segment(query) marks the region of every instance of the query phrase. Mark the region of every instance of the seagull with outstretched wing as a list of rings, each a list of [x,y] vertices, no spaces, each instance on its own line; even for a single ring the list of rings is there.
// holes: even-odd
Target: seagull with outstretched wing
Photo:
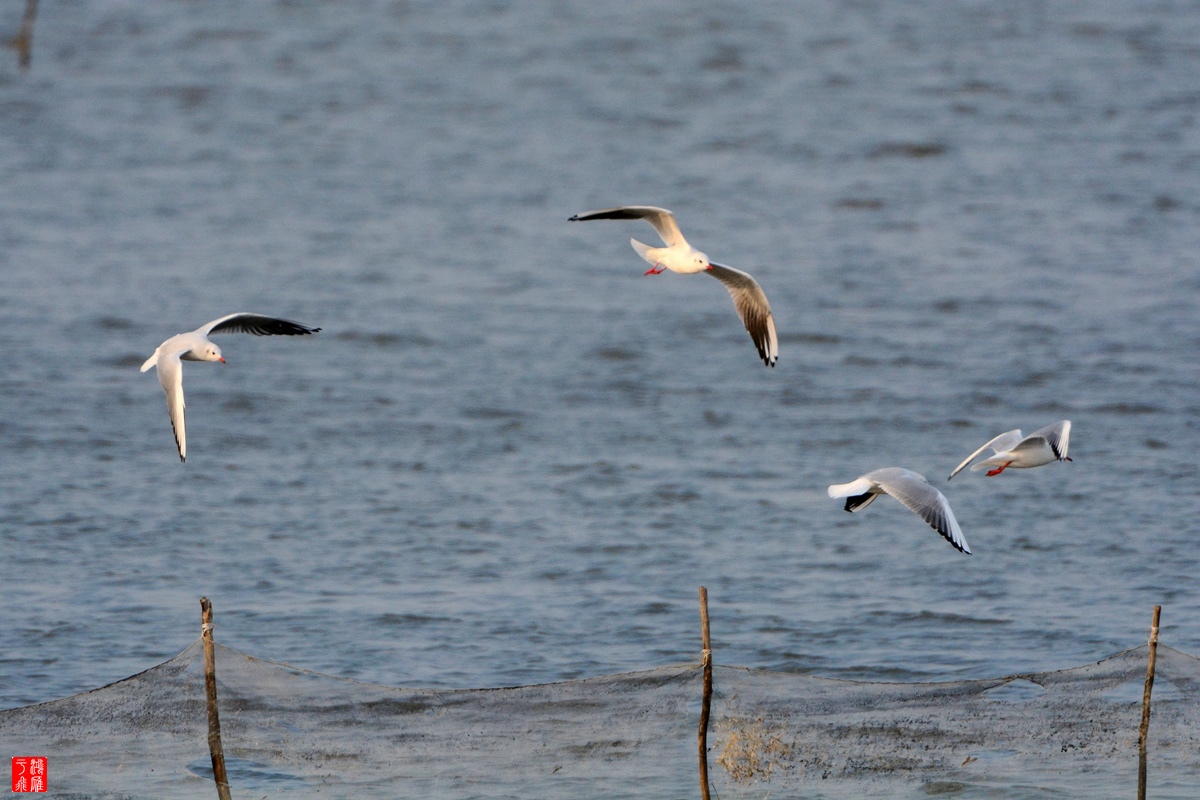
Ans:
[[[737,311],[765,364],[774,368],[778,357],[778,340],[774,321],[768,300],[760,285],[748,274],[736,269],[711,262],[705,254],[691,247],[683,236],[672,212],[666,209],[650,206],[625,206],[573,215],[568,221],[585,221],[605,219],[625,220],[642,219],[653,226],[667,246],[656,248],[631,238],[631,243],[636,252],[652,266],[645,274],[659,274],[666,269],[683,274],[706,272],[723,283],[733,299]]]
[[[237,313],[228,315],[208,323],[193,331],[176,335],[163,342],[141,367],[141,373],[156,367],[160,383],[166,395],[168,409],[181,462],[186,460],[185,404],[182,386],[182,361],[225,361],[220,348],[209,340],[210,335],[226,333],[245,333],[258,336],[271,335],[303,335],[315,333],[321,330],[286,320],[253,313]]]
[[[828,495],[833,498],[846,498],[845,508],[846,512],[857,512],[867,507],[881,494],[888,494],[922,518],[956,548],[965,554],[971,554],[968,544],[948,502],[940,491],[928,483],[924,476],[904,468],[890,467],[872,471],[847,484],[828,486]]]
[[[1000,434],[982,446],[955,468],[947,480],[954,477],[988,448],[993,450],[993,455],[971,466],[972,471],[995,467],[987,472],[988,477],[997,475],[1009,468],[1020,469],[1031,468],[1063,460],[1072,461],[1067,455],[1071,425],[1071,420],[1062,420],[1025,436],[1017,429]]]

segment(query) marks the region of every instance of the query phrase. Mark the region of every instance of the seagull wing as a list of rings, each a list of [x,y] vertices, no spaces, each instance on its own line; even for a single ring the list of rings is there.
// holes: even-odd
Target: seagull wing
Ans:
[[[875,479],[879,486],[909,509],[917,514],[936,530],[956,548],[966,554],[972,554],[948,502],[941,492],[929,484],[922,476],[908,470],[898,469]]]
[[[1056,458],[1061,461],[1067,457],[1071,424],[1070,420],[1063,420],[1032,433],[1013,448],[1014,450],[1029,447],[1039,447],[1043,442],[1050,447]]]
[[[181,461],[186,461],[185,403],[182,385],[182,364],[178,354],[161,358],[156,366],[160,383],[166,395],[168,411]]]
[[[768,366],[775,367],[778,355],[778,343],[775,325],[769,303],[761,287],[749,274],[727,266],[711,263],[708,273],[723,283],[731,295],[737,311],[747,330],[750,334],[760,356]]]
[[[601,219],[644,219],[653,226],[667,245],[673,247],[686,242],[671,211],[662,208],[649,206],[628,206],[587,212],[573,216],[567,221],[587,221]]]
[[[246,333],[258,336],[271,335],[302,335],[316,333],[322,329],[313,328],[287,320],[251,313],[235,313],[210,322],[195,331],[205,336],[221,333]]]
[[[985,450],[990,447],[997,453],[1010,450],[1021,441],[1022,435],[1020,429],[1015,429],[997,436],[983,445],[956,467],[947,480],[951,479],[979,456]]]

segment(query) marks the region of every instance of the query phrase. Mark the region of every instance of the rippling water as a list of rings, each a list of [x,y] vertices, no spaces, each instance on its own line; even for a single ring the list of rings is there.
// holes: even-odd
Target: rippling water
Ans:
[[[732,3],[294,2],[267,3],[43,3],[29,72],[0,52],[0,543],[0,707],[56,698],[126,676],[180,651],[199,634],[199,596],[213,598],[222,642],[257,655],[389,685],[495,686],[599,675],[698,657],[697,586],[709,587],[717,662],[839,676],[914,680],[1001,674],[1085,663],[1144,641],[1152,604],[1163,604],[1164,642],[1200,653],[1197,534],[1200,434],[1200,9],[1184,3]],[[778,369],[764,369],[719,284],[694,276],[647,277],[627,238],[654,239],[642,223],[566,224],[571,213],[625,202],[669,206],[696,247],[758,277],[771,299],[782,340]],[[241,309],[323,326],[317,338],[222,338],[227,364],[187,364],[189,462],[178,463],[158,382],[137,367],[167,336]],[[891,500],[851,517],[823,489],[889,464],[919,470],[947,493],[976,555],[967,559]],[[1072,463],[944,484],[952,467],[995,433],[1072,418]],[[7,3],[0,25],[15,32],[21,8]]]

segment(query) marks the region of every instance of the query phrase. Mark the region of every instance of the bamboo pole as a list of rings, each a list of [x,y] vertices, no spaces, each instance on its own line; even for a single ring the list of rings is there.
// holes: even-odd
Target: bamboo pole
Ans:
[[[1152,625],[1148,645],[1148,664],[1143,697],[1142,718],[1139,733],[1139,763],[1138,786],[1138,800],[1145,800],[1146,796],[1147,770],[1147,742],[1150,717],[1151,697],[1155,674],[1156,652],[1158,640],[1161,606],[1155,605],[1153,611]]]
[[[712,693],[712,675],[711,644],[709,622],[707,589],[701,585],[699,591],[702,631],[703,695],[698,738],[700,777],[702,800],[710,800],[710,793],[708,775],[707,733]]]
[[[27,0],[21,25],[17,34],[8,43],[17,51],[19,67],[23,71],[27,71],[31,63],[33,25],[35,20],[38,6],[37,0]]]
[[[231,796],[223,753],[218,712],[215,671],[215,657],[213,637],[212,609],[211,604],[207,597],[202,597],[200,601],[202,610],[202,635],[205,664],[205,682],[209,731],[208,738],[214,777],[217,787],[219,800],[231,800]]]

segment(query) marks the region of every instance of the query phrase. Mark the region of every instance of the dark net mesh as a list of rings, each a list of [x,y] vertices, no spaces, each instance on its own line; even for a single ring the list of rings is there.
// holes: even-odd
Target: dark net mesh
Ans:
[[[434,691],[383,687],[307,672],[217,646],[217,670],[223,743],[234,797],[693,798],[699,795],[696,743],[703,672],[695,664],[561,683],[503,689]],[[1142,646],[1089,666],[986,680],[915,684],[855,682],[717,666],[709,745],[714,798],[816,797],[1134,797],[1137,779],[1137,740],[1148,649]],[[199,641],[173,659],[127,680],[62,700],[0,712],[1,756],[48,755],[51,790],[60,797],[215,797],[208,751],[202,649]],[[1160,645],[1148,750],[1151,797],[1195,797],[1200,781],[1200,660]]]

